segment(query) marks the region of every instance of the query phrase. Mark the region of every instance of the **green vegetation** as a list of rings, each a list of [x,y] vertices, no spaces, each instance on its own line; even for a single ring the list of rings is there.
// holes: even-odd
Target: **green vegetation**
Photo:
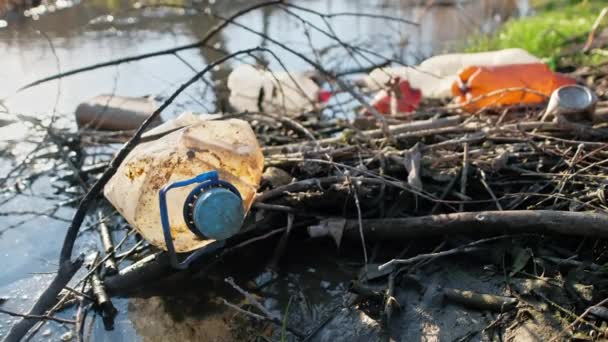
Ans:
[[[287,341],[287,321],[293,297],[294,296],[291,296],[288,301],[281,327],[281,342],[283,342]]]
[[[525,49],[540,57],[546,58],[552,66],[568,64],[592,64],[607,60],[606,51],[594,51],[584,56],[580,51],[580,47],[586,41],[586,37],[602,8],[608,5],[607,1],[601,0],[574,1],[570,0],[536,0],[532,2],[536,11],[535,15],[508,21],[498,32],[490,36],[474,37],[467,50],[473,52],[517,47]],[[606,17],[601,27],[605,27],[608,21]]]

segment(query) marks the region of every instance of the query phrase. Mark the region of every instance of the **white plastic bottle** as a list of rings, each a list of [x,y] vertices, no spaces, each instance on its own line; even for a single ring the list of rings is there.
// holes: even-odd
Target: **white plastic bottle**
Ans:
[[[230,90],[230,103],[236,110],[241,111],[257,112],[261,110],[268,112],[292,116],[315,110],[320,106],[319,99],[320,87],[307,75],[300,73],[275,72],[259,69],[252,65],[244,64],[235,68],[230,74],[227,81],[227,85]]]

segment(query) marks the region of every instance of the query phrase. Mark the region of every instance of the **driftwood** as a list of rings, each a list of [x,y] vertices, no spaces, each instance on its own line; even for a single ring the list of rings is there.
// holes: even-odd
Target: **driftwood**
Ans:
[[[446,299],[453,302],[469,307],[482,310],[486,310],[498,312],[503,312],[514,309],[518,302],[518,300],[514,298],[489,294],[476,293],[472,291],[448,288],[444,288],[443,292]]]
[[[104,253],[109,256],[105,262],[104,266],[105,268],[105,273],[109,275],[114,274],[118,272],[118,268],[113,254],[114,250],[114,244],[112,238],[111,232],[108,226],[104,221],[105,219],[102,211],[99,211],[99,218],[100,222],[99,226],[100,232],[100,238],[104,249]]]
[[[122,270],[118,274],[107,277],[104,280],[104,284],[108,292],[112,294],[121,294],[134,291],[138,288],[138,283],[141,287],[151,281],[163,278],[176,272],[170,265],[170,261],[166,254],[155,254],[141,260],[137,263],[128,268]]]
[[[541,210],[514,210],[512,211],[495,211],[467,212],[416,217],[377,219],[363,220],[363,226],[366,238],[378,240],[389,240],[418,238],[466,233],[470,234],[491,235],[507,233],[511,234],[518,233],[557,234],[575,236],[608,237],[608,215],[599,213],[581,212],[572,212]],[[353,238],[359,238],[359,225],[357,220],[347,220],[344,235]]]
[[[108,295],[104,286],[104,285],[95,271],[91,276],[91,285],[93,294],[95,298],[96,305],[101,309],[102,316],[104,323],[108,329],[113,329],[113,320],[117,312],[117,311]]]

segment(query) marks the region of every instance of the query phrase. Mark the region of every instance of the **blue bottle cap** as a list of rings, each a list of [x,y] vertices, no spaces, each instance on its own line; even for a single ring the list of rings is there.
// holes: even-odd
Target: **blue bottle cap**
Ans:
[[[217,240],[222,240],[227,239],[239,232],[244,219],[244,210],[241,198],[227,189],[216,187],[203,192],[194,204],[193,216],[194,226],[206,237]]]

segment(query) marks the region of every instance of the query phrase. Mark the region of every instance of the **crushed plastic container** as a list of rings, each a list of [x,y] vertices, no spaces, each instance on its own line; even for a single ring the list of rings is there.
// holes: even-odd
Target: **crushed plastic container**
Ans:
[[[489,108],[520,104],[536,104],[545,102],[554,90],[562,86],[576,84],[576,80],[552,71],[545,64],[535,63],[531,64],[517,64],[492,67],[470,66],[460,71],[458,80],[452,84],[452,92],[458,103],[465,104],[463,108],[469,112],[475,112],[483,108]],[[521,88],[523,90],[508,90]]]
[[[370,104],[380,113],[386,115],[394,115],[413,112],[418,106],[422,98],[421,92],[418,89],[412,88],[407,80],[402,80],[398,77],[396,77],[387,88],[378,92]],[[367,115],[371,114],[366,112]]]
[[[436,74],[432,71],[427,71],[417,66],[406,66],[402,67],[388,67],[375,69],[363,79],[363,85],[368,89],[373,91],[382,89],[392,80],[397,78],[408,81],[411,86],[421,90],[424,97],[429,98],[442,98],[450,96],[450,88],[453,78],[444,78]]]
[[[283,113],[292,116],[319,109],[329,98],[329,93],[323,90],[310,76],[303,73],[287,72],[273,72],[257,68],[252,65],[244,64],[235,68],[230,74],[227,81],[227,85],[230,90],[229,102],[238,111]]]
[[[409,82],[412,87],[420,89],[424,98],[446,98],[451,96],[451,87],[461,69],[468,66],[495,66],[511,64],[541,63],[541,59],[522,49],[514,48],[494,51],[475,53],[458,53],[439,55],[430,58],[424,61],[417,66],[391,67],[374,69],[363,81],[364,85],[371,90],[378,90],[384,87],[391,78],[398,77]]]
[[[262,153],[254,133],[248,123],[241,120],[223,120],[201,121],[168,134],[156,140],[140,144],[128,155],[104,189],[104,195],[127,221],[151,244],[168,251],[175,267],[184,268],[191,260],[192,255],[183,262],[178,262],[175,253],[197,250],[215,241],[226,239],[236,234],[240,229],[244,218],[252,203],[261,179],[264,161]]]

